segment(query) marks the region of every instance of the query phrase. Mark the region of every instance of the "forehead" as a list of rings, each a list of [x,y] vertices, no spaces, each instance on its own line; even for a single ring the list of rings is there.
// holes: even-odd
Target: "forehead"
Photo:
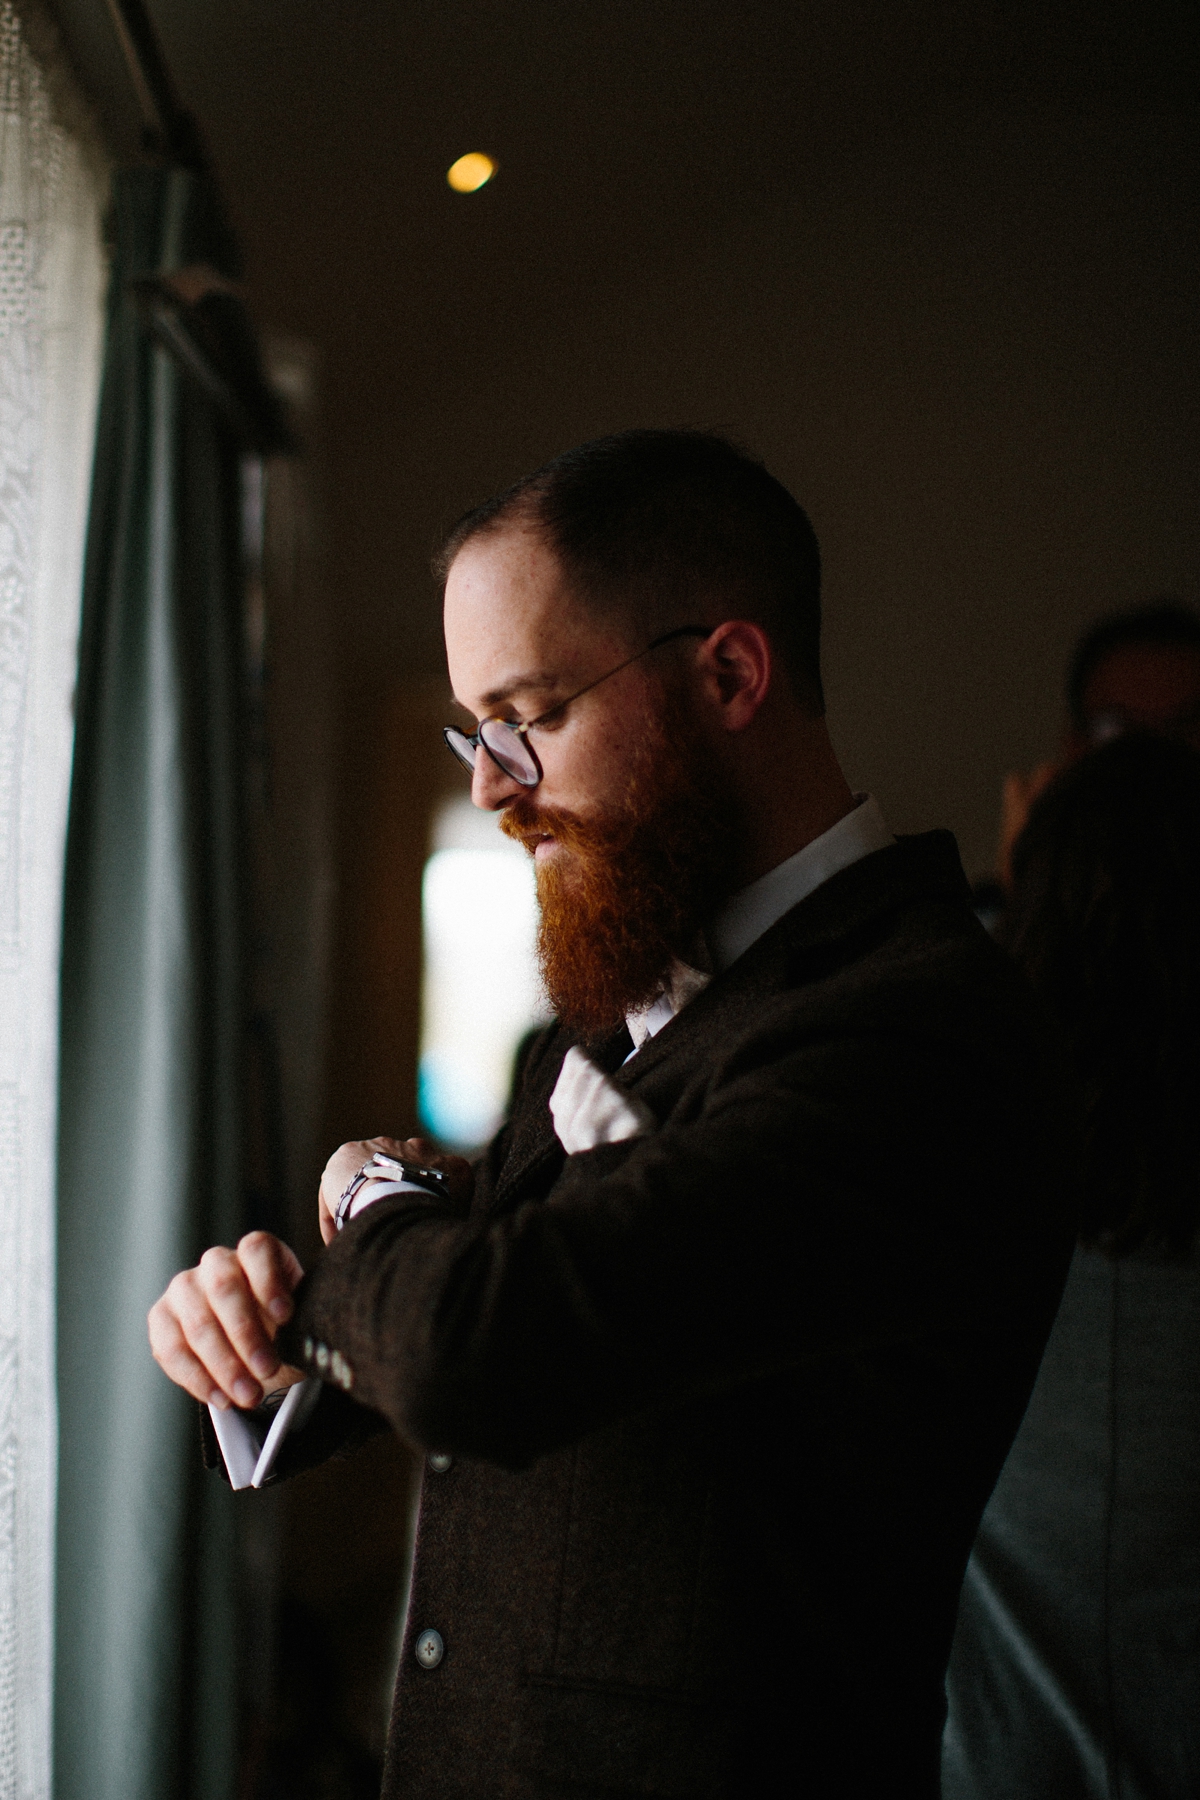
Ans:
[[[1102,657],[1085,681],[1084,703],[1090,712],[1108,707],[1150,712],[1194,703],[1200,695],[1200,649],[1184,644],[1137,642],[1116,646]]]
[[[527,700],[590,679],[599,657],[624,649],[618,628],[596,619],[571,592],[555,554],[529,529],[510,528],[483,533],[467,542],[452,563],[445,586],[444,624],[449,672],[455,697],[478,715],[501,702]]]

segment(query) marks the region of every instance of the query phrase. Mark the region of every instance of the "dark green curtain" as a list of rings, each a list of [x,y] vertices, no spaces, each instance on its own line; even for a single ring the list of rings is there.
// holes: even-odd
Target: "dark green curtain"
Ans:
[[[55,1795],[62,1800],[231,1800],[235,1783],[236,1691],[232,1494],[200,1468],[196,1406],[164,1379],[148,1353],[145,1312],[172,1276],[212,1242],[234,1242],[243,1227],[240,1162],[241,952],[239,443],[212,399],[150,335],[132,282],[200,263],[236,275],[233,249],[208,181],[182,169],[124,171],[115,182],[112,285],[86,558],[75,758],[69,819],[63,953],[58,1317],[59,1467]]]

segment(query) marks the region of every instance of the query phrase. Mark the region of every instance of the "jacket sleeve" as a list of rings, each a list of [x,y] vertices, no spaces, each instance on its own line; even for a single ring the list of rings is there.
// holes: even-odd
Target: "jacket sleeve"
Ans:
[[[989,1057],[990,1069],[910,1030],[787,1045],[765,1038],[680,1103],[655,1135],[571,1157],[549,1195],[497,1216],[464,1220],[433,1199],[403,1195],[368,1208],[333,1244],[301,1288],[287,1344],[296,1361],[304,1338],[338,1349],[360,1398],[418,1445],[477,1455],[515,1469],[609,1420],[675,1398],[711,1392],[817,1358],[868,1353],[877,1346],[1014,1321],[1024,1308],[1044,1327],[1069,1254],[1069,1226],[1051,1198],[1053,1169],[1035,1093]]]

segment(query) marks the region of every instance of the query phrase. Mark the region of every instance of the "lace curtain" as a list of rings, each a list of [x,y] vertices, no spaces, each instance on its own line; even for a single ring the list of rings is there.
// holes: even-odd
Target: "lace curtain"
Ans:
[[[54,1332],[54,1153],[61,892],[83,542],[100,366],[104,265],[99,231],[105,179],[85,130],[73,130],[45,24],[34,17],[39,59],[10,0],[0,0],[0,1800],[48,1800],[50,1782],[55,1461]]]

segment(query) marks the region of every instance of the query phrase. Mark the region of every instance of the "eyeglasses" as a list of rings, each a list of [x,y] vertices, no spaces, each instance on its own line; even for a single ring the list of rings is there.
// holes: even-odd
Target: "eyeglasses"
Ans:
[[[640,651],[534,719],[519,723],[497,718],[484,719],[475,734],[467,734],[454,727],[443,728],[446,744],[469,773],[474,773],[478,748],[482,747],[505,774],[526,788],[536,786],[544,776],[541,765],[526,735],[533,728],[560,713],[574,701],[652,651],[670,642],[687,636],[705,638],[712,634],[712,627],[693,625],[677,628],[659,637]]]

